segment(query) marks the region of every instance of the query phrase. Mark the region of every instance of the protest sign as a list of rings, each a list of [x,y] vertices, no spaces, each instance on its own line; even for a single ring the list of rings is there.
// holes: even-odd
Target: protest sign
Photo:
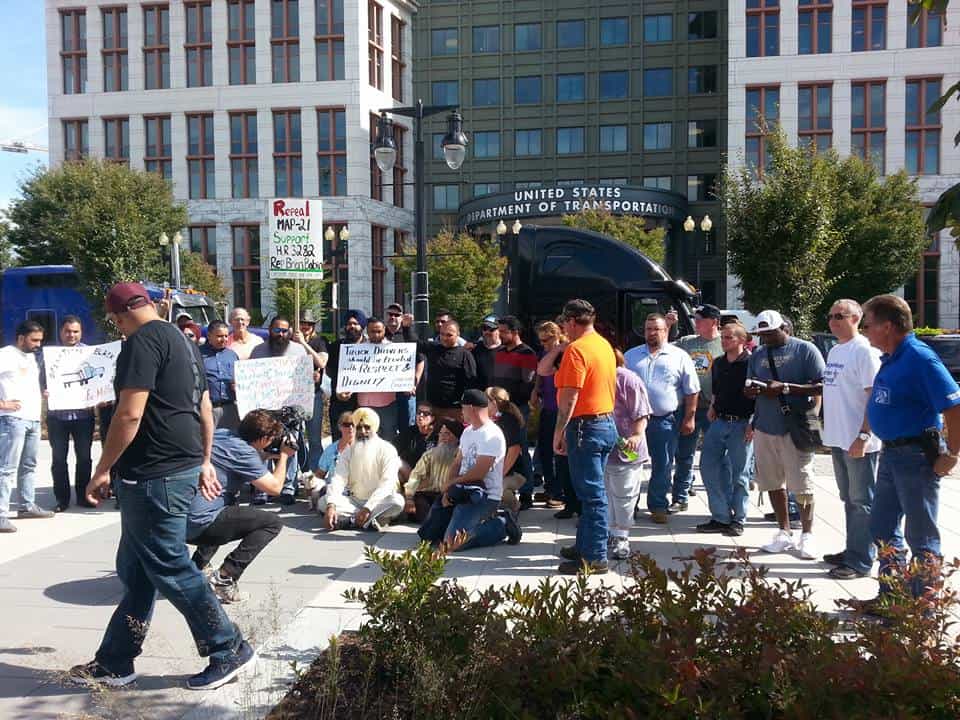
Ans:
[[[269,278],[277,279],[321,280],[323,276],[323,247],[322,208],[320,200],[299,198],[279,198],[268,201],[269,240]]]
[[[415,387],[416,343],[377,343],[341,344],[336,392],[396,392],[413,391]]]
[[[312,416],[314,398],[313,359],[305,354],[292,357],[281,357],[239,361],[235,365],[235,382],[238,414],[241,419],[250,411],[256,409],[277,410],[286,406],[297,406],[304,410],[307,416]]]
[[[113,383],[116,371],[116,360],[121,348],[121,341],[117,341],[101,345],[61,347],[57,346],[42,347],[48,394],[48,410],[74,410],[94,407],[101,403],[116,401]]]

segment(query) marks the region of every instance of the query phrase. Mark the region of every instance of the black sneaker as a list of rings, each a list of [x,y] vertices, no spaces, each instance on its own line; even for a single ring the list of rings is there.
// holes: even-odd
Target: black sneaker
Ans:
[[[234,659],[225,663],[217,663],[211,662],[205,670],[187,679],[187,687],[192,690],[212,690],[230,682],[242,671],[255,663],[257,656],[252,647],[244,640],[235,652]]]
[[[519,524],[516,512],[509,510],[504,510],[503,515],[506,526],[507,540],[508,544],[515,545],[519,543],[522,537],[522,530]]]
[[[283,493],[275,500],[282,506],[289,506],[295,504],[296,498],[293,494]]]
[[[586,574],[586,575],[603,574],[609,572],[608,563],[599,561],[589,562],[580,559],[575,561],[566,561],[559,564],[558,569],[559,574],[569,575]]]
[[[555,513],[554,514],[554,518],[563,520],[567,519],[571,519],[577,515],[577,513],[570,509],[565,507],[565,508]]]
[[[843,565],[845,557],[845,553],[842,551],[838,553],[834,553],[823,555],[823,561],[829,564],[834,565]]]
[[[668,513],[673,514],[686,511],[688,510],[688,502],[673,502],[668,509]]]
[[[86,664],[74,666],[68,673],[68,681],[74,684],[87,686],[104,685],[110,687],[122,687],[128,685],[136,680],[138,675],[134,670],[132,663],[125,667],[122,672],[116,673],[104,668],[98,661],[94,660]]]
[[[701,533],[726,533],[730,526],[727,524],[721,523],[711,519],[709,522],[697,525],[696,530]]]
[[[212,589],[222,604],[233,604],[241,601],[241,595],[236,581],[233,578],[222,576],[219,571],[212,573],[209,577],[209,581]]]
[[[557,555],[566,560],[579,562],[581,556],[575,546],[566,546],[561,548]]]
[[[833,579],[844,580],[869,577],[869,573],[864,573],[846,565],[837,565],[828,572],[828,576]]]
[[[521,512],[532,508],[534,503],[532,495],[521,495],[519,499],[520,508]]]
[[[724,535],[734,537],[738,537],[743,535],[744,531],[744,527],[742,523],[733,520],[723,533]]]

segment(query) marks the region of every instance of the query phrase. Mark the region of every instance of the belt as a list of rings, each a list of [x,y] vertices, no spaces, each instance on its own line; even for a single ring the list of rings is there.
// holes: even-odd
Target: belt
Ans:
[[[749,420],[749,416],[741,416],[730,414],[717,414],[717,419],[722,420],[729,422],[740,422]]]
[[[212,402],[212,407],[216,408],[234,404],[235,401],[231,400],[222,400],[218,401]]]
[[[586,414],[572,417],[571,421],[575,420],[582,421],[591,421],[611,417],[614,415],[609,412],[608,413],[590,414]]]
[[[914,436],[912,437],[905,437],[883,442],[883,446],[892,448],[910,445],[921,445],[924,439],[920,436]]]

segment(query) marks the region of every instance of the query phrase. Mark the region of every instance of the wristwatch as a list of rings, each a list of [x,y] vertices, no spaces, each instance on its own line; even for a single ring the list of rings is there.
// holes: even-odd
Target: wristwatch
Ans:
[[[782,387],[781,393],[784,395],[788,395],[790,392],[790,388],[788,384],[784,383]]]
[[[865,432],[861,432],[857,435],[857,439],[858,439],[864,442],[868,442],[869,441],[871,437],[870,433]]]

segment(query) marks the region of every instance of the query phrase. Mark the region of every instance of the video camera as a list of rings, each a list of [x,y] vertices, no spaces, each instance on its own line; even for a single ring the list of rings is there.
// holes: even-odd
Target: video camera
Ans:
[[[271,454],[279,454],[284,445],[295,451],[299,450],[298,438],[302,425],[307,420],[306,415],[300,407],[294,406],[285,406],[278,410],[264,410],[284,426],[280,435],[273,439],[270,445],[264,451]]]

